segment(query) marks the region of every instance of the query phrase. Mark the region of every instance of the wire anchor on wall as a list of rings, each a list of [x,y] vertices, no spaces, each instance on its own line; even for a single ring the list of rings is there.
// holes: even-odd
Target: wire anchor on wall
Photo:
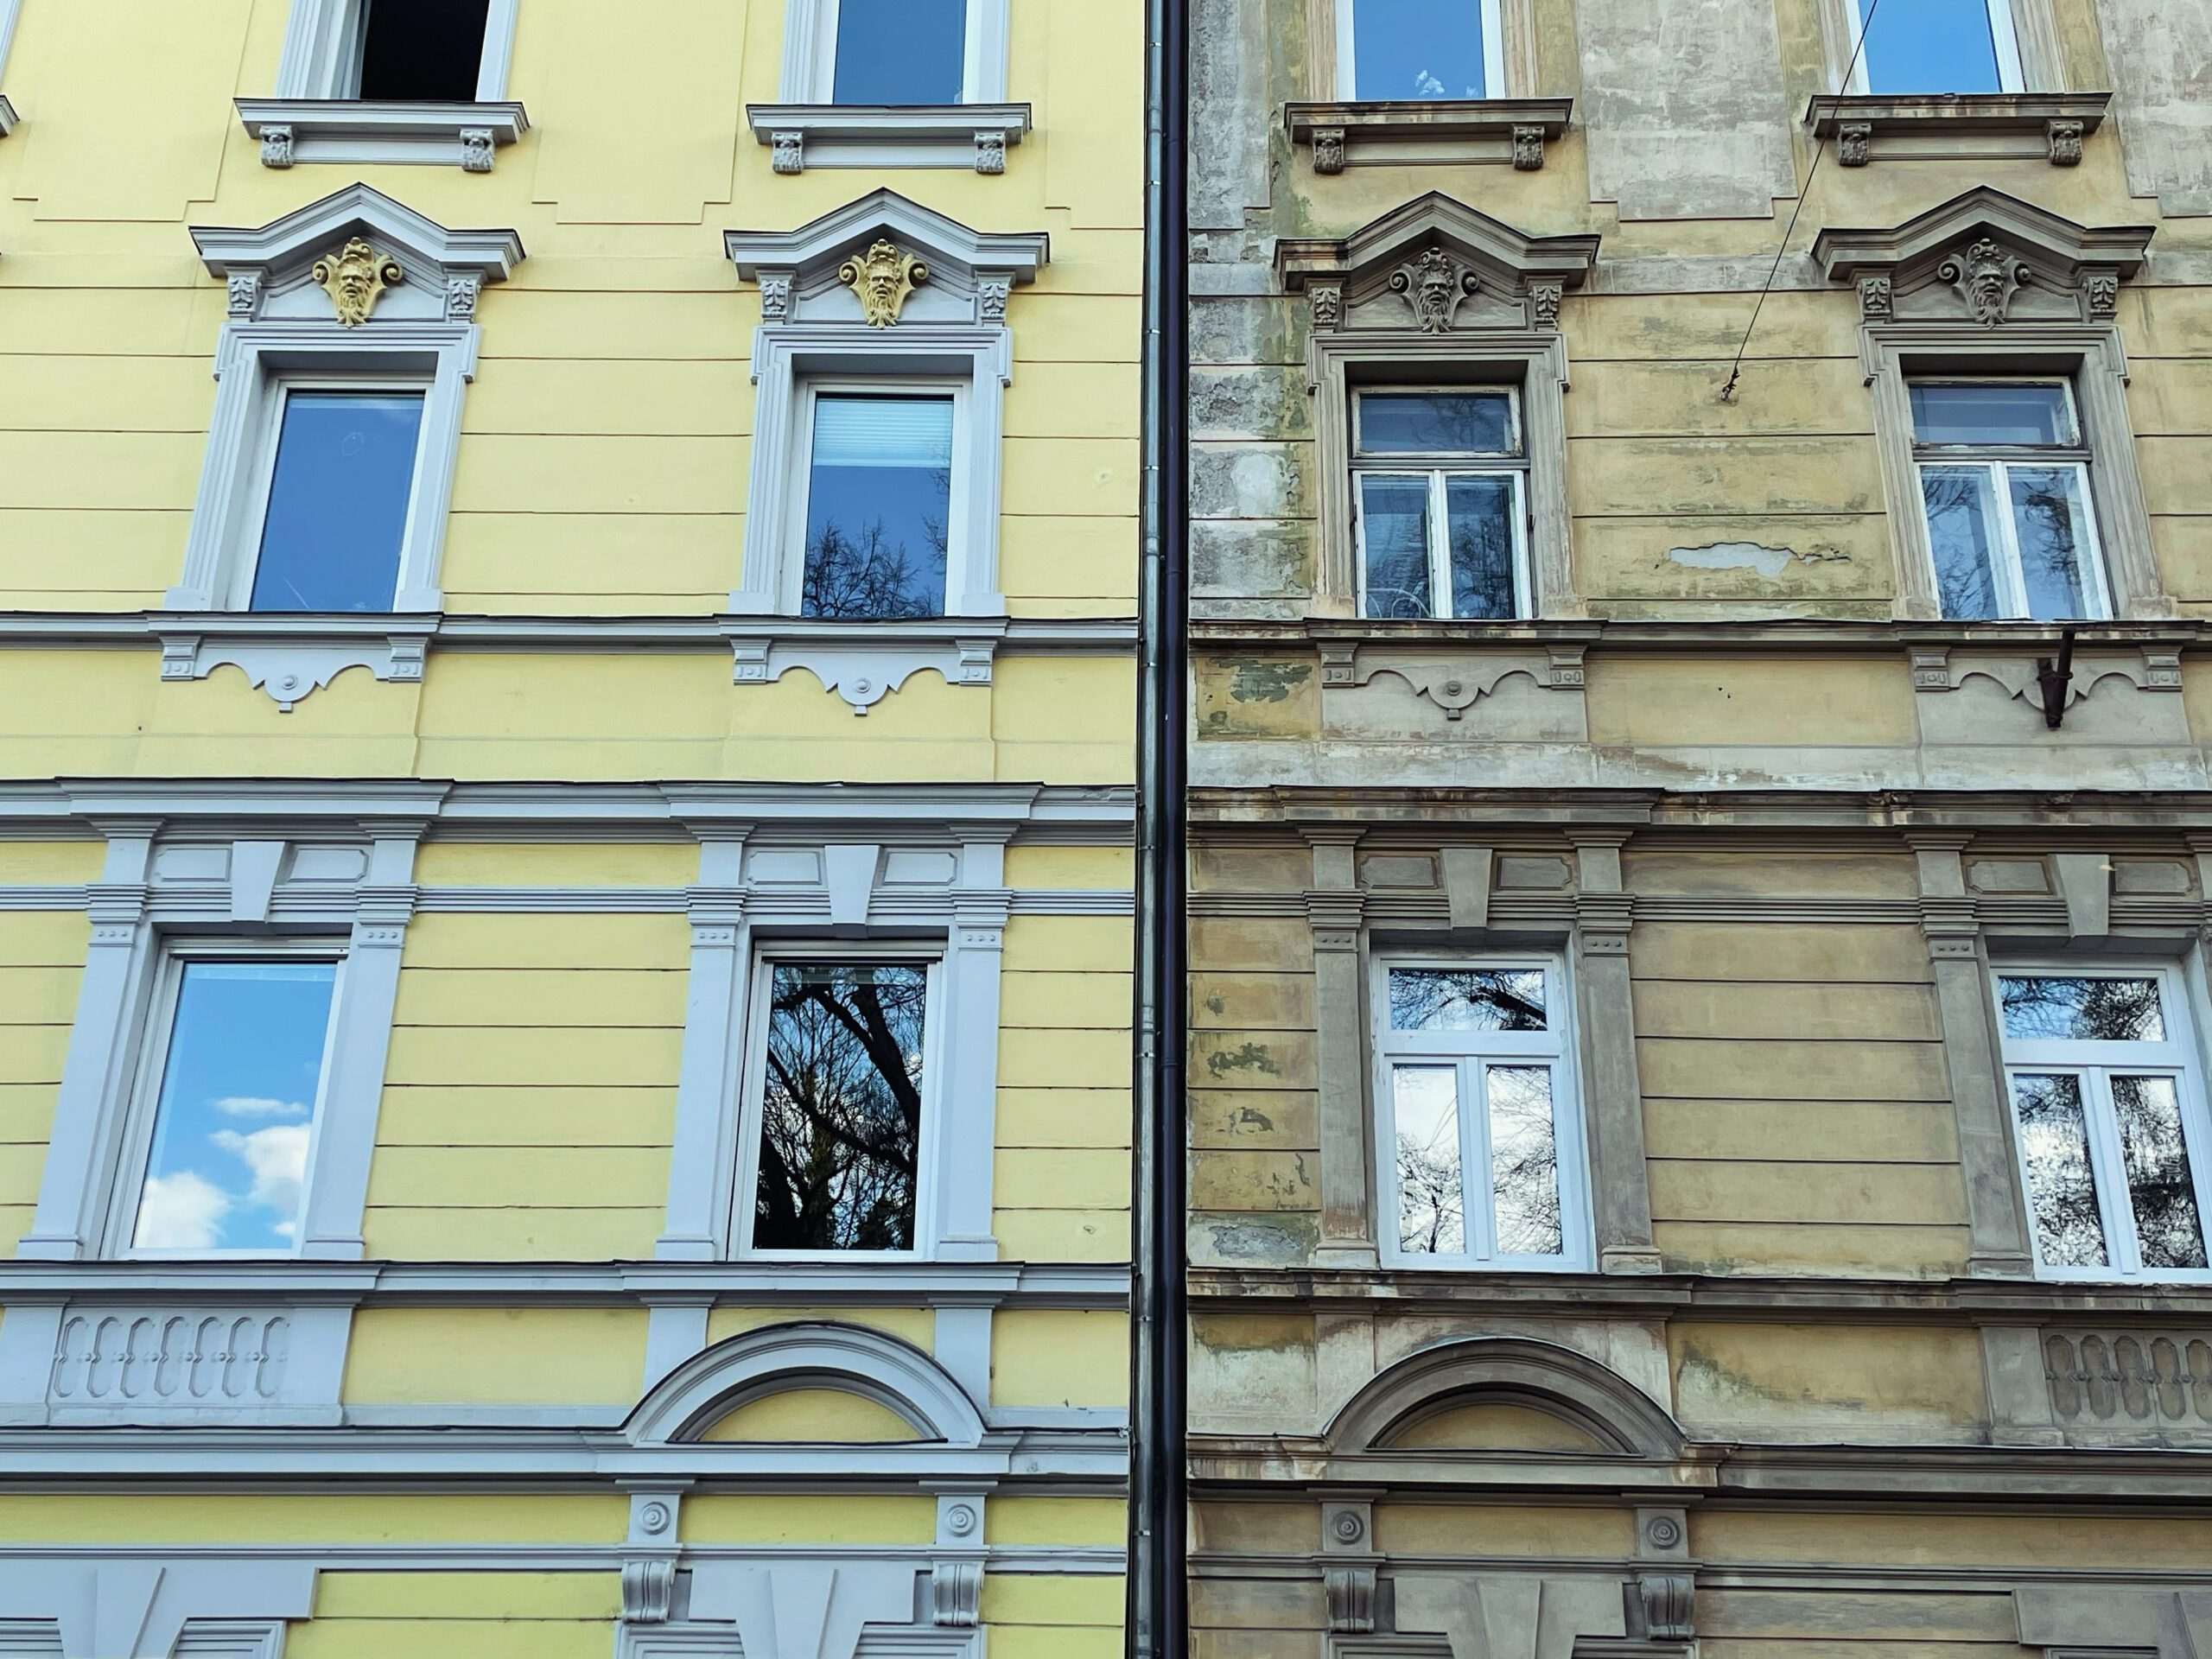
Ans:
[[[1767,277],[1758,295],[1752,315],[1736,353],[1728,378],[1719,394],[1719,401],[1732,404],[1740,378],[1745,353],[1777,276],[1827,151],[1826,143],[1817,143],[1813,159]],[[1882,0],[1870,0],[1866,6],[1859,34],[1843,77],[1843,88],[1849,87],[1865,49],[1866,39]]]

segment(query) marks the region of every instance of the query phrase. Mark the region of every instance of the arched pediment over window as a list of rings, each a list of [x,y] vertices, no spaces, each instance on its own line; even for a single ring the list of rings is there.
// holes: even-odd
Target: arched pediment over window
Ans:
[[[1684,1455],[1686,1439],[1666,1409],[1604,1364],[1560,1346],[1523,1338],[1490,1338],[1459,1340],[1421,1351],[1381,1373],[1344,1406],[1325,1432],[1333,1455],[1523,1452],[1558,1457],[1586,1456],[1672,1462]]]
[[[833,1322],[808,1322],[767,1326],[709,1347],[679,1366],[647,1393],[624,1424],[624,1436],[641,1446],[700,1442],[734,1414],[777,1395],[830,1393],[855,1398],[911,1427],[910,1441],[971,1449],[981,1443],[986,1428],[979,1409],[963,1389],[934,1359],[917,1348],[880,1332]]]

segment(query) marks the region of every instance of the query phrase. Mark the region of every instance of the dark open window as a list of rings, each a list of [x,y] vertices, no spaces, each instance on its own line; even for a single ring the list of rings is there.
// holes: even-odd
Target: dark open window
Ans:
[[[365,0],[359,96],[363,100],[466,102],[476,100],[491,0]]]

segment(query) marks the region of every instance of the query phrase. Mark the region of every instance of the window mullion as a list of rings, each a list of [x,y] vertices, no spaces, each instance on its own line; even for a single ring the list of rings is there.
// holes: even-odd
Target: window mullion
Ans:
[[[1459,1062],[1461,1077],[1463,1202],[1466,1207],[1468,1245],[1471,1255],[1483,1262],[1493,1262],[1498,1254],[1491,1171],[1486,1067],[1483,1058],[1467,1056]]]
[[[2142,1254],[2136,1235],[2133,1198],[2107,1068],[2088,1066],[2082,1068],[2086,1126],[2091,1149],[2092,1173],[2105,1230],[2108,1261],[2112,1272],[2130,1278],[2140,1275]]]
[[[1990,512],[1995,521],[2001,568],[1996,574],[2005,589],[2000,602],[2008,617],[2025,620],[2029,613],[2024,576],[2011,497],[2009,464],[1997,460],[1981,462],[1991,480]]]
[[[1447,620],[1456,616],[1455,598],[1449,561],[1448,475],[1440,468],[1428,473],[1429,493],[1429,556],[1433,616]]]

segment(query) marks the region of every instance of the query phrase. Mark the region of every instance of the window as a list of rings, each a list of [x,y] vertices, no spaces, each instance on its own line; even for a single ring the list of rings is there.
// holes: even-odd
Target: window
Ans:
[[[960,104],[965,94],[969,0],[832,0],[836,15],[835,65],[832,101],[840,105],[921,105]]]
[[[2069,385],[2062,381],[1915,381],[1909,385],[1916,461],[1942,616],[1960,620],[2103,618],[2112,614],[2090,497],[2089,461]]]
[[[929,1234],[923,1216],[933,1033],[929,1015],[938,958],[880,952],[860,956],[807,952],[766,957],[759,968],[760,995],[748,1098],[758,1103],[752,1130],[750,1179],[740,1189],[750,1205],[750,1226],[740,1232],[753,1252],[782,1254],[908,1254]]]
[[[1354,500],[1362,614],[1375,618],[1499,619],[1530,614],[1524,496],[1527,469],[1516,397],[1510,391],[1374,391],[1357,395],[1354,411]]]
[[[1997,979],[2005,1060],[2039,1266],[2050,1277],[2165,1279],[2209,1276],[2203,1222],[2204,1109],[2178,976],[2168,971],[2023,970],[2002,972]]]
[[[390,612],[393,607],[414,486],[425,399],[422,390],[352,388],[289,382],[280,385],[263,519],[244,607],[257,612]]]
[[[139,1095],[138,1135],[126,1147],[126,1167],[135,1172],[120,1245],[136,1254],[289,1254],[298,1243],[305,1180],[320,1112],[340,964],[334,957],[238,954],[211,945],[172,948],[163,963]]]
[[[1493,963],[1381,964],[1376,990],[1378,1077],[1386,1192],[1395,1192],[1395,1220],[1385,1217],[1386,1254],[1402,1262],[1518,1268],[1581,1267],[1587,1258],[1580,1135],[1565,1039],[1564,976],[1556,960]]]
[[[955,429],[960,400],[957,394],[851,390],[817,385],[807,388],[810,407],[800,615],[833,620],[885,620],[936,617],[944,614],[949,552],[955,531],[952,476]]]
[[[1865,22],[1868,0],[1847,0],[1854,41],[1865,31],[1858,77],[1866,92],[1877,94],[1966,94],[2020,91],[2024,83],[2012,0],[1887,0],[1874,10],[1871,27]]]
[[[355,76],[359,97],[365,100],[467,102],[477,98],[490,10],[489,0],[373,0],[366,4]]]
[[[1471,99],[1503,96],[1502,34],[1498,0],[1338,0],[1338,60],[1344,97],[1362,101]]]

